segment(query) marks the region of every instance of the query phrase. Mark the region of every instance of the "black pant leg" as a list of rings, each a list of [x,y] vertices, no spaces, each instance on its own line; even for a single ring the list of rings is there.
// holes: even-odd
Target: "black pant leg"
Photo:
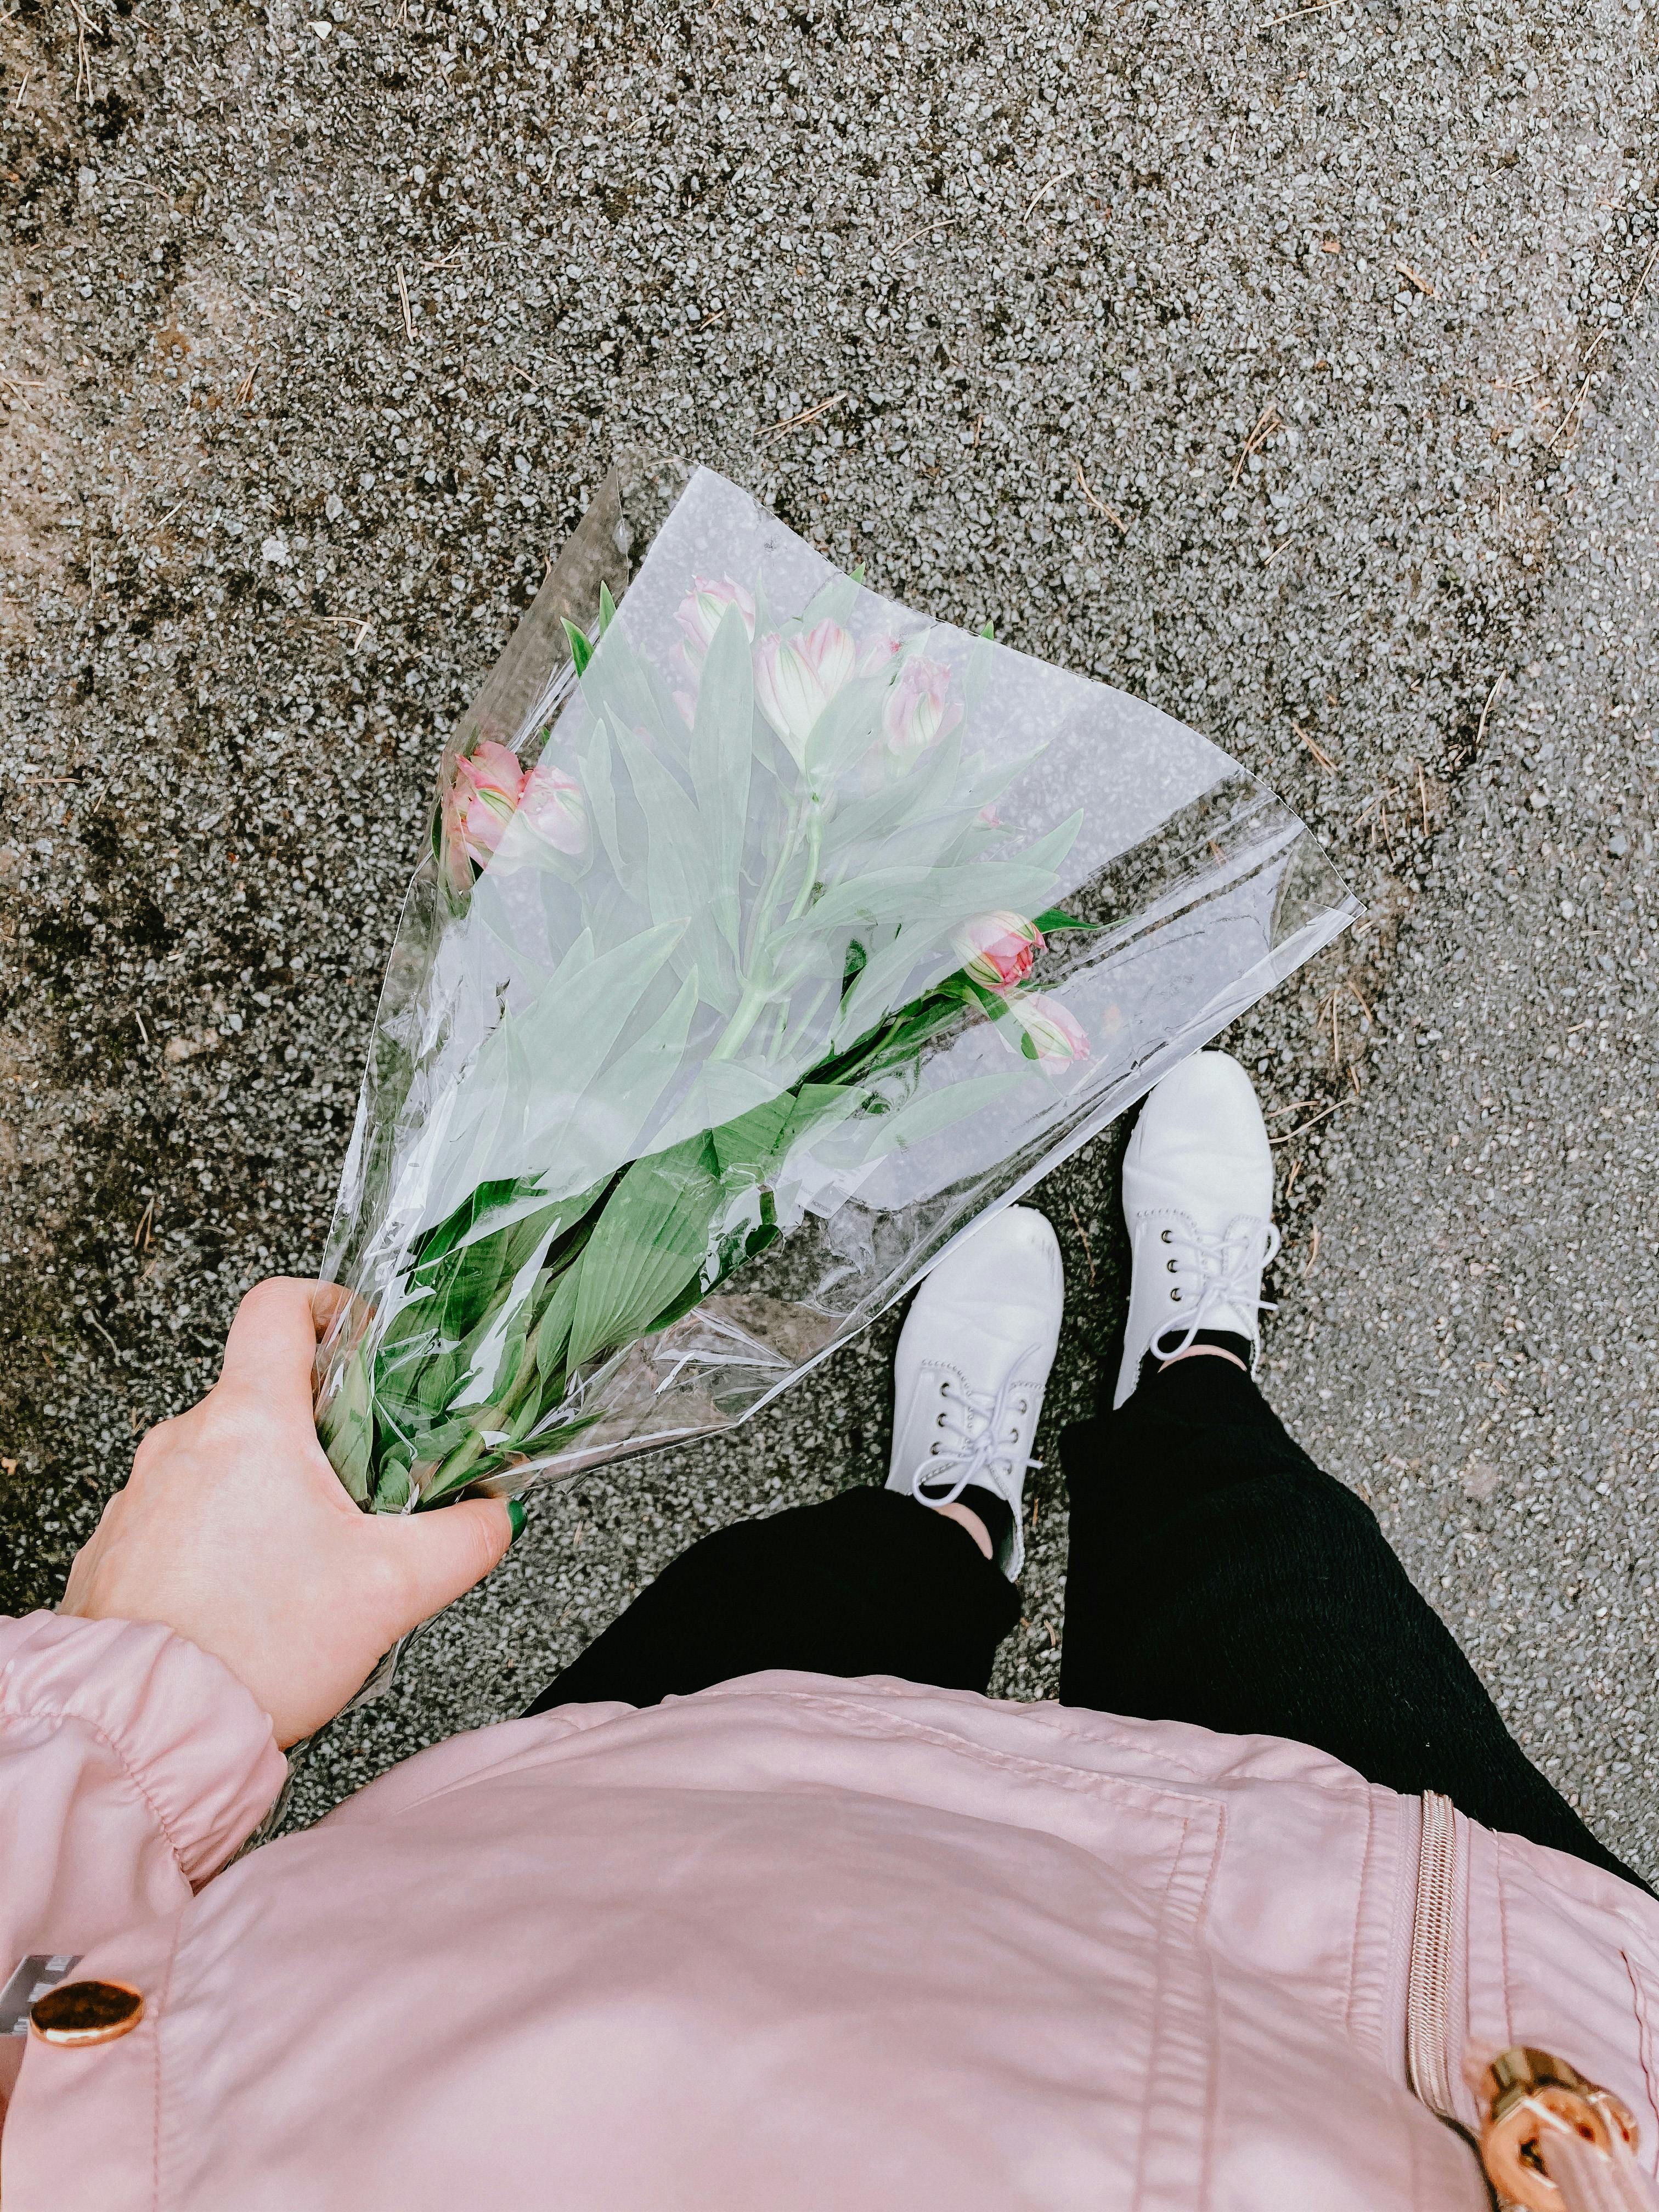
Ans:
[[[1183,1359],[1146,1380],[1123,1409],[1069,1429],[1060,1448],[1071,1496],[1071,1536],[1060,1692],[1063,1701],[1109,1712],[1191,1722],[1223,1733],[1265,1733],[1313,1744],[1379,1784],[1411,1794],[1437,1790],[1479,1822],[1565,1850],[1635,1881],[1521,1752],[1452,1635],[1411,1583],[1366,1505],[1297,1448],[1244,1372],[1224,1358]]]
[[[532,1714],[559,1704],[617,1699],[641,1706],[765,1668],[789,1668],[846,1677],[882,1674],[945,1687],[985,1690],[996,1647],[1018,1616],[1018,1594],[959,1524],[899,1493],[862,1486],[818,1504],[737,1524],[702,1539],[678,1557],[527,1710]]]

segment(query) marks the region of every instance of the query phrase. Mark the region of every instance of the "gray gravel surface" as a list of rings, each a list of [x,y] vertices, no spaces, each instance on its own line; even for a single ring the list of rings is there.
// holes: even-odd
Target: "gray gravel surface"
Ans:
[[[0,1255],[4,1271],[0,1528],[10,1604],[49,1600],[142,1426],[204,1388],[238,1291],[263,1271],[316,1264],[386,943],[421,834],[436,750],[618,447],[667,447],[732,474],[887,591],[1141,692],[1229,745],[1307,812],[1370,905],[1370,921],[1240,1032],[1276,1106],[1350,1096],[1427,979],[1396,952],[1409,916],[1431,976],[1453,911],[1424,885],[1447,821],[1516,794],[1469,783],[1516,695],[1482,714],[1496,676],[1527,656],[1581,485],[1583,441],[1618,384],[1656,243],[1655,43],[1648,15],[1607,0],[1482,6],[903,7],[446,7],[23,6],[0,22],[0,200],[5,204],[0,742],[8,803],[0,865]],[[698,1528],[882,1470],[890,1326],[726,1444],[662,1457],[547,1498],[511,1562],[433,1631],[391,1698],[342,1729],[307,1780],[311,1807],[404,1748],[514,1705]],[[1108,1145],[1052,1192],[1074,1295],[1054,1414],[1084,1405],[1121,1294]],[[1063,1512],[1044,1472],[1027,1616],[1005,1654],[1005,1687],[1052,1689]],[[1322,1200],[1322,1152],[1310,1144],[1285,1213],[1298,1249]]]
[[[1659,1041],[1655,1040],[1656,812],[1659,809],[1659,653],[1654,586],[1659,566],[1659,348],[1650,335],[1637,349],[1613,415],[1587,441],[1527,660],[1492,712],[1487,741],[1400,946],[1383,1046],[1367,1099],[1331,1122],[1317,1254],[1299,1252],[1270,1352],[1273,1395],[1309,1449],[1371,1498],[1407,1566],[1464,1644],[1522,1743],[1610,1844],[1650,1879],[1659,1873],[1659,1619],[1655,1591],[1659,1474],[1659,1317],[1655,1304],[1659,1201]]]

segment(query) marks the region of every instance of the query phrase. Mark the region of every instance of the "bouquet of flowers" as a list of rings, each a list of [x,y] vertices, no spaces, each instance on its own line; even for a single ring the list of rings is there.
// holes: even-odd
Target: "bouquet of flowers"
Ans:
[[[741,1419],[902,1293],[980,1212],[1014,1197],[1345,924],[1353,908],[1302,823],[1213,745],[1139,702],[890,604],[830,566],[733,485],[698,471],[629,581],[623,489],[608,482],[445,755],[429,852],[412,885],[382,1000],[325,1270],[354,1292],[319,1355],[319,1433],[352,1498],[378,1512],[432,1507],[480,1486],[501,1492]]]

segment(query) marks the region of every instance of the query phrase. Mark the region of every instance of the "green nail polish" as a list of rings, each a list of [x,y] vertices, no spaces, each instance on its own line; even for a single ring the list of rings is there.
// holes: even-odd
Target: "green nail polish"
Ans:
[[[512,1534],[508,1542],[515,1541],[525,1528],[527,1519],[527,1510],[522,1500],[516,1496],[507,1501]]]

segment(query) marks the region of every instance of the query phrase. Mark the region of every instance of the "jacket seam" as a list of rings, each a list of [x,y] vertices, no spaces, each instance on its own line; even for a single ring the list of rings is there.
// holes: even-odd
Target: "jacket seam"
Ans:
[[[1376,1832],[1376,1802],[1368,1790],[1365,1805],[1366,1817],[1365,1837],[1356,1897],[1354,1917],[1348,1956],[1347,1979],[1344,2012],[1345,2027],[1351,2041],[1355,2034],[1354,2008],[1358,1978],[1358,1952],[1365,1917],[1364,1907],[1369,1891]]]
[[[1502,1964],[1504,2045],[1511,2045],[1515,2040],[1512,2000],[1513,1991],[1508,1910],[1508,1890],[1504,1855],[1500,1848],[1490,1851],[1497,1893]],[[1466,1861],[1465,1896],[1471,1894],[1474,1875],[1473,1838],[1470,1825],[1461,1814],[1455,1817],[1463,1821],[1464,1856]],[[1465,1921],[1467,1949],[1469,1915],[1466,1905]]]
[[[1152,2069],[1160,2050],[1167,2001],[1169,1973],[1164,1956],[1166,1925],[1171,1907],[1171,1893],[1180,1860],[1179,1850],[1170,1856],[1165,1873],[1156,1928],[1154,1961],[1153,2002],[1145,2060],[1149,2105],[1156,2086],[1152,2079]],[[1134,2208],[1145,2203],[1152,2112],[1143,2108],[1131,2203]],[[1181,1840],[1185,1841],[1188,1824],[1183,1820]]]
[[[1638,2026],[1638,2048],[1650,2112],[1659,2119],[1659,2094],[1656,2094],[1656,2084],[1652,2062],[1652,2024],[1645,1990],[1626,1949],[1620,1946],[1620,1955],[1630,1983]],[[1655,2145],[1647,2162],[1650,2172],[1654,2169],[1655,2157],[1659,2154],[1659,2144]]]
[[[173,1855],[181,1877],[189,1884],[185,1859],[172,1826],[123,1745],[101,1725],[84,1716],[70,1712],[37,1712],[3,1705],[0,1706],[0,1720],[9,1719],[35,1723],[45,1722],[59,1728],[70,1723],[86,1730],[112,1755],[127,1782],[149,1810],[154,1822]]]
[[[1065,1787],[1092,1794],[1093,1785],[1106,1785],[1112,1790],[1131,1791],[1150,1803],[1148,1808],[1186,1822],[1191,1818],[1191,1800],[1149,1782],[1111,1773],[1055,1765],[1023,1754],[979,1745],[927,1723],[895,1719],[890,1724],[895,1732],[960,1754],[993,1769],[1057,1780]],[[864,1710],[856,1701],[800,1692],[800,1702],[850,1718],[863,1717]],[[1204,1801],[1219,1810],[1218,1802],[1209,1796]]]
[[[1026,1753],[1011,1752],[977,1744],[950,1730],[903,1716],[895,1709],[901,1701],[884,1698],[878,1707],[870,1701],[809,1692],[765,1692],[793,1706],[817,1709],[843,1722],[855,1723],[860,1737],[919,1741],[996,1770],[1042,1779],[1080,1794],[1095,1795],[1100,1791],[1134,1793],[1152,1811],[1185,1820],[1192,1802],[1179,1783],[1165,1784],[1105,1771],[1067,1765]],[[477,1771],[454,1777],[399,1803],[399,1815],[478,1779]],[[1200,1788],[1201,1802],[1220,1811],[1220,1798],[1214,1781],[1198,1773],[1191,1778]],[[603,1723],[573,1731],[591,1741],[611,1723]],[[620,1718],[635,1720],[651,1709],[635,1708]],[[709,1694],[697,1692],[676,1703]],[[1076,1731],[1075,1741],[1092,1741]]]
[[[751,1689],[742,1686],[744,1678],[738,1677],[686,1695],[684,1699],[739,1696],[787,1703],[839,1704],[854,1710],[862,1709],[862,1701],[851,1698],[833,1699],[830,1693],[805,1690]],[[1376,1786],[1356,1770],[1312,1747],[1297,1745],[1297,1749],[1315,1749],[1322,1766],[1296,1778],[1297,1783],[1343,1792],[1364,1791],[1369,1799]],[[1049,1716],[1052,1710],[1066,1711],[1048,1700],[1030,1703],[986,1698],[980,1701],[997,1709],[1012,1705],[1021,1718],[1069,1741],[1098,1744],[1103,1739],[1097,1731],[1069,1728]],[[1226,1778],[1219,1777],[1160,1744],[1158,1759],[1197,1784],[1212,1789],[1225,1786]],[[1232,1731],[1204,1729],[1200,1723],[1158,1722],[1138,1715],[1099,1714],[1100,1718],[1118,1723],[1126,1732],[1170,1726],[1200,1728],[1202,1733],[1241,1741],[1243,1735]],[[901,1707],[906,1699],[884,1691],[868,1702],[889,1708]],[[1267,1732],[1248,1731],[1269,1742],[1293,1741]],[[1110,1739],[1115,1746],[1126,1740],[1122,1733]]]
[[[1069,1727],[1034,1705],[1018,1706],[1021,1718],[1043,1729],[1045,1732],[1068,1742],[1100,1742],[1103,1739],[1098,1732]],[[1159,1758],[1196,1782],[1208,1778],[1195,1763],[1160,1747]],[[1100,1717],[1130,1725],[1128,1729],[1115,1730],[1111,1740],[1115,1745],[1123,1742],[1134,1729],[1157,1725],[1136,1716],[1105,1714]],[[811,1692],[787,1692],[790,1696],[812,1696]]]

